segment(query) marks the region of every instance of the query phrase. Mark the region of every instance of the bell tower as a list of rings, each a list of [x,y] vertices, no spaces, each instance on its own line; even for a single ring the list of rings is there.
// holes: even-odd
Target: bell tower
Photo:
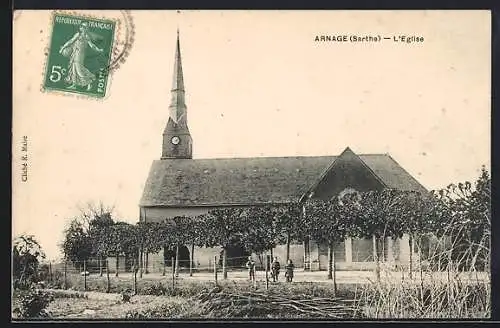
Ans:
[[[187,107],[185,103],[185,92],[182,67],[179,36],[179,30],[177,30],[177,37],[174,68],[173,75],[173,80],[171,92],[171,100],[169,108],[169,117],[163,133],[163,137],[162,154],[161,159],[192,159],[192,138],[189,131],[187,123]]]

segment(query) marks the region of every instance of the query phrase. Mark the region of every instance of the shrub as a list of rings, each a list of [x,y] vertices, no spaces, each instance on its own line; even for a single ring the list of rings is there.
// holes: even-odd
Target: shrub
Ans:
[[[19,306],[14,309],[14,314],[18,317],[24,319],[44,317],[48,316],[47,312],[44,310],[53,299],[53,295],[44,291],[32,288],[26,291],[20,292],[19,297]]]
[[[167,318],[171,319],[182,318],[201,318],[200,306],[194,306],[194,300],[183,300],[181,301],[175,301],[167,302],[159,306],[152,308],[138,311],[136,310],[127,311],[125,315],[125,319],[161,319]]]

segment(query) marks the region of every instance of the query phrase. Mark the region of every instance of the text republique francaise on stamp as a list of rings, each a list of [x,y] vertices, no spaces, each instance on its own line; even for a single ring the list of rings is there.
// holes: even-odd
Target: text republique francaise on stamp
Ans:
[[[43,84],[45,90],[80,94],[92,97],[101,98],[105,97],[109,79],[109,70],[117,21],[64,14],[53,14],[52,32]]]

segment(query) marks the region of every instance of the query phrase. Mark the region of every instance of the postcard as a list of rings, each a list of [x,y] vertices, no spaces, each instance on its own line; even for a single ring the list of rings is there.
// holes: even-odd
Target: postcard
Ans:
[[[484,10],[348,10],[297,11],[53,10],[17,10],[13,17],[12,241],[12,320],[164,319],[241,320],[440,319],[489,318],[491,314],[490,244],[491,230],[490,156],[491,78],[491,12]]]

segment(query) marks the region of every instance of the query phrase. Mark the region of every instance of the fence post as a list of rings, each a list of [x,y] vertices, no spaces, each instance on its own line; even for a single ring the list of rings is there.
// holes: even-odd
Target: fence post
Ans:
[[[138,270],[137,265],[137,261],[138,260],[134,259],[133,272],[133,281],[134,295],[137,295],[137,272]]]
[[[88,290],[87,289],[87,275],[86,264],[86,260],[83,261],[83,265],[84,281],[84,291]]]
[[[191,246],[190,260],[189,273],[190,276],[193,276],[193,270],[194,254],[194,246],[195,248],[194,242]]]
[[[165,276],[166,274],[166,261],[164,257],[163,258],[163,269],[162,276]]]
[[[143,275],[144,259],[142,247],[141,246],[140,255],[139,263],[140,269],[140,277],[142,280]]]
[[[64,289],[67,289],[67,261],[65,257],[64,262]]]
[[[53,280],[52,269],[51,261],[49,261],[49,280],[52,284]]]
[[[178,243],[176,247],[175,264],[175,276],[178,277],[179,275],[179,245]]]
[[[172,276],[172,287],[174,290],[175,286],[175,271],[176,271],[174,267],[175,263],[174,261],[174,257],[171,258]]]
[[[214,259],[214,275],[215,283],[217,286],[217,257],[215,254]]]
[[[109,293],[110,291],[110,284],[109,267],[109,263],[107,257],[106,259],[106,271],[107,283],[106,292]]]
[[[269,288],[269,281],[268,274],[269,258],[267,254],[264,256],[266,256],[265,267],[265,272],[266,286],[266,290],[270,289]]]

